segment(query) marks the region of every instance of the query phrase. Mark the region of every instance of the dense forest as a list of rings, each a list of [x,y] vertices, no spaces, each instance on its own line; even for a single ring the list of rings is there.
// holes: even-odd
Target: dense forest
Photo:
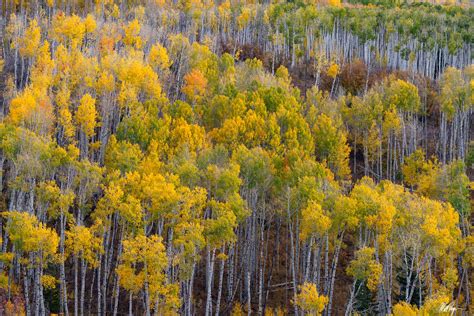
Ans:
[[[0,0],[0,315],[245,315],[469,315],[473,313],[474,278],[473,191],[474,143],[473,133],[474,69],[471,53],[474,43],[474,9],[468,1],[427,2],[388,0],[293,0],[246,1],[242,0],[87,0]]]

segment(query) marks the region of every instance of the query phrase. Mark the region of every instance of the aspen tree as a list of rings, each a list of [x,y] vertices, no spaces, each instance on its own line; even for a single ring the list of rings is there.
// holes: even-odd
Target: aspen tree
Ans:
[[[392,3],[342,5],[337,1],[308,1],[275,3],[188,1],[49,1],[8,1],[1,4],[3,26],[0,65],[0,204],[4,213],[0,220],[0,314],[124,314],[186,315],[203,314],[340,314],[385,314],[389,315],[449,313],[454,309],[472,312],[472,255],[470,183],[470,121],[472,112],[471,11],[466,4],[443,6]]]
[[[298,305],[307,315],[321,315],[324,309],[328,302],[328,297],[321,295],[319,295],[315,285],[310,283],[306,283],[300,287],[300,292],[296,298],[294,304]]]

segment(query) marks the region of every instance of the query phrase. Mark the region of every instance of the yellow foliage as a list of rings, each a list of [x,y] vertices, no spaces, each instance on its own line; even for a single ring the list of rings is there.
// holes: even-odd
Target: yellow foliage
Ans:
[[[55,218],[62,212],[66,212],[72,204],[74,200],[75,196],[73,192],[69,191],[63,192],[61,190],[54,181],[46,181],[38,184],[37,190],[38,202],[43,203],[48,206],[48,215]]]
[[[19,124],[23,120],[27,118],[30,114],[29,112],[36,108],[37,104],[33,94],[30,90],[26,90],[23,94],[15,98],[11,101],[10,108],[10,118],[14,124]]]
[[[123,241],[122,264],[117,268],[117,272],[121,278],[121,284],[128,286],[127,290],[137,290],[141,288],[145,279],[154,281],[160,283],[152,285],[157,286],[161,285],[164,281],[164,270],[167,265],[167,260],[165,252],[165,248],[162,242],[162,238],[156,235],[149,237],[139,235],[134,238]],[[140,263],[147,264],[147,270],[135,270],[134,266]],[[131,285],[127,279],[136,281],[137,284]]]
[[[316,285],[312,283],[306,283],[300,286],[300,293],[296,296],[294,304],[296,305],[304,311],[311,314],[316,315],[321,315],[321,314],[328,302],[328,297],[318,293]]]
[[[62,81],[62,85],[66,82],[69,89],[74,90],[79,87],[86,87],[91,88],[94,86],[99,69],[97,57],[88,57],[76,48],[69,49],[61,44],[57,47],[55,56],[56,68],[56,75],[55,80],[58,82]]]
[[[469,83],[465,81],[461,70],[457,69],[453,67],[448,67],[443,74],[441,78],[441,92],[440,94],[441,110],[446,117],[449,122],[454,118],[456,111],[461,110],[466,110],[470,103],[466,99],[468,95],[469,87]]]
[[[79,128],[85,133],[87,137],[91,137],[94,133],[94,130],[96,126],[97,112],[95,106],[95,100],[90,94],[85,94],[81,99],[80,104],[78,107],[75,117],[77,123]]]
[[[69,16],[65,15],[64,13],[60,12],[54,16],[52,23],[51,33],[51,37],[56,40],[68,46],[73,47],[77,47],[82,41],[84,37],[86,30],[85,23],[82,22],[80,17],[74,14]]]
[[[140,31],[141,27],[140,24],[137,19],[134,19],[134,20],[128,23],[128,25],[124,26],[124,36],[123,40],[126,45],[139,49],[142,47],[143,43],[142,39],[140,36]]]
[[[93,15],[89,14],[88,14],[84,20],[85,32],[88,33],[92,33],[96,30],[97,26],[96,20],[95,19]]]
[[[393,77],[373,86],[367,96],[333,99],[314,88],[304,97],[292,84],[288,68],[281,66],[270,75],[268,54],[292,55],[301,62],[309,45],[317,72],[326,71],[326,78],[346,80],[346,74],[364,77],[357,68],[342,69],[333,53],[332,62],[323,59],[324,46],[308,42],[309,37],[287,38],[310,29],[306,18],[325,26],[339,10],[317,8],[320,1],[304,0],[302,5],[285,5],[280,1],[262,4],[257,2],[182,0],[175,1],[157,0],[121,6],[111,0],[96,0],[91,3],[79,2],[66,7],[81,14],[62,13],[52,0],[31,20],[26,20],[36,8],[14,0],[19,16],[12,15],[5,29],[6,61],[16,60],[15,68],[0,59],[0,69],[6,80],[4,121],[0,125],[0,151],[3,161],[3,208],[24,207],[22,211],[3,212],[2,231],[9,238],[2,243],[0,288],[21,288],[8,277],[17,264],[49,291],[57,286],[56,275],[41,275],[51,262],[69,264],[78,258],[92,269],[99,267],[104,233],[114,227],[108,246],[114,250],[110,265],[117,268],[118,284],[132,294],[147,292],[151,308],[159,315],[170,315],[178,312],[183,283],[206,264],[198,261],[206,246],[215,252],[216,266],[236,263],[247,254],[233,247],[238,232],[243,236],[247,233],[244,221],[250,214],[262,233],[273,233],[273,219],[287,206],[292,213],[285,224],[292,226],[299,246],[312,245],[326,235],[328,244],[315,249],[297,248],[308,253],[294,260],[317,262],[318,250],[332,257],[347,239],[359,249],[345,271],[373,292],[385,285],[392,285],[395,297],[402,289],[385,278],[382,262],[398,276],[411,264],[414,279],[436,294],[418,308],[402,302],[393,307],[393,315],[430,315],[445,312],[449,299],[466,276],[458,275],[457,264],[467,269],[474,265],[474,236],[463,236],[471,208],[466,181],[433,159],[427,161],[422,150],[415,151],[400,164],[404,145],[410,146],[420,117],[421,104],[417,85]],[[467,71],[447,68],[440,81],[439,105],[443,116],[452,121],[460,111],[470,110],[474,81]],[[244,39],[259,25],[276,34],[265,40],[274,45],[275,51],[244,62],[235,62],[259,53],[236,48],[235,55],[214,53],[221,50],[221,40],[207,36],[209,30],[228,34],[233,26]],[[320,315],[328,303],[328,297],[319,294],[317,284],[303,283],[293,303],[305,313]],[[350,194],[349,141],[364,146],[353,151],[355,173],[361,155],[368,155],[367,173],[375,172],[377,183],[366,176],[355,184]],[[397,177],[401,167],[404,187],[382,179],[386,173]],[[447,127],[452,138],[464,136],[456,134],[457,120]],[[234,302],[233,316],[243,314],[246,307]],[[90,142],[88,154],[79,151],[77,142]],[[169,35],[182,27],[183,18],[190,23],[183,34]],[[341,7],[341,0],[322,0],[326,5]],[[431,101],[431,84],[421,91]],[[82,216],[95,224],[87,228],[80,220]],[[58,256],[58,246],[65,244],[65,255]],[[67,226],[58,228],[59,214]],[[465,166],[459,161],[459,168],[464,176]],[[155,42],[165,34],[164,43]]]
[[[121,286],[133,293],[135,293],[144,287],[146,282],[150,296],[150,304],[154,304],[160,297],[164,297],[165,306],[168,311],[172,312],[179,308],[180,302],[178,295],[179,292],[174,284],[167,284],[166,279],[165,270],[168,265],[168,259],[165,252],[165,248],[162,242],[162,238],[156,235],[148,237],[141,235],[123,241],[123,251],[120,264],[116,271],[120,278],[119,281]],[[140,269],[136,266],[141,264],[146,268]]]
[[[403,80],[398,79],[389,81],[387,91],[387,102],[392,106],[401,111],[408,112],[417,113],[420,109],[421,102],[419,97],[418,88],[413,84]]]
[[[168,53],[165,47],[158,43],[157,43],[151,47],[149,55],[149,60],[152,66],[157,67],[157,68],[162,70],[166,69],[170,67],[172,63],[169,58]]]
[[[339,67],[338,64],[334,63],[332,64],[331,64],[327,71],[328,76],[332,78],[334,78],[338,75],[339,71]],[[330,0],[333,1],[340,1],[338,0]]]
[[[452,293],[454,289],[458,286],[458,279],[459,281],[457,269],[451,267],[447,267],[442,276],[442,280],[446,288],[446,292],[448,293]]]
[[[72,121],[72,114],[69,109],[70,95],[70,91],[64,84],[56,94],[56,104],[58,109],[58,113],[57,120],[59,124],[63,129],[64,135],[67,139],[71,139],[74,135],[75,131]]]
[[[90,228],[83,226],[73,226],[70,230],[66,232],[66,239],[65,243],[67,251],[82,258],[88,262],[92,267],[96,267],[99,262],[97,260],[98,256],[96,255],[101,252],[101,247],[102,239],[99,237],[94,235],[94,227]]]
[[[15,302],[15,304],[10,300],[8,300],[5,305],[5,316],[22,316],[26,315],[23,304],[21,303]]]
[[[143,221],[142,219],[144,214],[143,213],[142,207],[139,199],[136,198],[132,195],[127,195],[124,200],[120,205],[118,210],[121,217],[134,227],[140,227]]]
[[[356,251],[356,258],[351,261],[347,269],[347,273],[352,276],[359,280],[366,281],[367,283],[367,287],[372,291],[376,290],[381,278],[382,272],[382,265],[374,259],[375,248],[364,247]]]
[[[449,304],[449,297],[442,295],[435,295],[434,297],[428,298],[420,309],[420,315],[431,315],[448,316],[452,315],[456,310],[456,308]]]
[[[231,312],[231,316],[244,316],[244,313],[242,305],[240,302],[235,302],[235,304],[234,304]]]
[[[56,278],[50,275],[42,275],[41,278],[41,282],[44,288],[48,289],[52,289],[56,288],[57,281]]]
[[[393,306],[393,316],[416,316],[420,313],[418,313],[418,308],[409,304],[405,302],[400,302]]]
[[[456,248],[461,235],[458,225],[459,221],[459,215],[450,204],[443,204],[437,201],[424,198],[422,198],[423,205],[422,206],[423,222],[421,226],[421,229],[424,234],[424,241],[427,247],[426,249],[431,251],[432,255],[435,257],[445,255],[449,249]]]
[[[350,148],[347,142],[346,133],[339,127],[336,124],[330,117],[324,114],[320,114],[317,118],[314,126],[313,127],[313,132],[315,144],[315,149],[318,160],[327,162],[328,166],[339,180],[346,180],[350,179],[349,157],[350,153]]]
[[[396,109],[392,105],[388,110],[384,112],[383,129],[384,135],[385,137],[389,136],[389,132],[393,132],[396,134],[400,132],[401,125],[401,121],[400,117],[399,117]]]
[[[207,243],[210,247],[215,248],[220,247],[226,243],[231,243],[235,241],[235,235],[234,230],[237,226],[237,222],[235,214],[233,213],[229,203],[215,201],[214,199],[209,202],[209,206],[212,210],[213,214],[213,218],[206,221],[205,234],[207,239]]]
[[[328,0],[328,4],[332,6],[339,7],[341,7],[342,6],[341,1],[342,0]]]
[[[310,201],[307,207],[302,210],[301,226],[300,239],[306,240],[315,235],[319,236],[323,236],[329,229],[331,225],[331,220],[325,213],[322,209],[321,205],[314,201]]]
[[[367,216],[366,220],[368,225],[374,229],[377,234],[377,241],[379,248],[380,253],[384,253],[388,249],[391,247],[391,241],[388,239],[391,235],[394,217],[396,216],[397,211],[392,203],[389,202],[382,197],[380,201],[380,205],[378,211],[375,215],[371,215]]]
[[[286,312],[285,314],[285,309],[281,308],[282,307],[278,307],[274,309],[272,308],[266,308],[265,312],[265,316],[284,316],[288,314]]]
[[[50,54],[50,45],[48,41],[45,41],[41,47],[39,48],[36,60],[31,70],[31,86],[41,91],[44,91],[48,89],[53,81],[53,72],[55,63]]]
[[[41,30],[36,20],[32,19],[30,22],[28,27],[25,31],[24,37],[20,39],[19,47],[19,51],[21,55],[25,57],[30,58],[35,56],[40,45],[41,35]]]
[[[201,247],[204,246],[205,242],[204,235],[203,237],[204,227],[200,223],[186,222],[183,221],[177,224],[175,229],[176,231],[176,236],[174,241],[174,245],[178,247],[182,247],[183,251],[182,256],[189,256],[194,257]]]
[[[237,18],[237,24],[240,30],[244,29],[248,24],[253,16],[254,13],[253,13],[251,8],[247,6],[244,6],[240,14]]]
[[[9,116],[13,124],[25,126],[31,130],[40,134],[47,134],[50,130],[53,119],[53,109],[50,102],[49,97],[45,95],[45,91],[40,91],[31,88],[27,88],[20,94],[11,100],[10,107],[10,114]]]
[[[335,207],[334,207],[332,219],[336,227],[351,229],[355,228],[359,222],[357,211],[357,201],[350,197],[341,195],[336,198],[335,203]]]
[[[196,124],[188,124],[184,119],[180,118],[175,121],[173,125],[174,125],[170,135],[169,144],[174,147],[170,149],[172,154],[181,152],[186,151],[190,153],[195,153],[201,149],[206,147],[206,137],[204,129],[200,126]]]
[[[10,211],[12,212],[3,212],[2,215],[8,218],[8,222],[6,229],[8,232],[11,240],[17,247],[17,249],[26,252],[37,252],[41,251],[44,259],[42,260],[46,260],[56,254],[59,243],[59,238],[55,231],[46,227],[43,223],[39,222],[35,216],[24,212]]]
[[[231,9],[231,5],[229,0],[224,0],[226,1],[222,1],[221,3],[218,7],[218,12],[220,17],[223,18],[228,18],[230,15]]]
[[[153,98],[159,98],[161,94],[161,86],[157,74],[155,73],[150,65],[144,64],[142,59],[137,55],[132,55],[125,59],[120,61],[117,66],[117,70],[118,79],[122,82],[121,93],[128,95],[127,99],[135,99],[142,94],[148,95]]]
[[[405,158],[404,164],[402,166],[402,173],[404,178],[404,182],[408,185],[413,186],[418,185],[421,177],[425,174],[429,172],[432,166],[427,162],[425,160],[425,155],[422,149],[418,149],[409,156]]]
[[[282,88],[287,89],[289,89],[291,82],[291,78],[289,74],[288,70],[285,66],[281,65],[276,71],[275,73],[275,77],[279,79],[279,84]]]
[[[0,274],[0,289],[7,290],[8,288],[8,276],[3,272],[1,273]]]
[[[98,91],[103,93],[108,92],[112,92],[115,88],[115,79],[113,75],[106,71],[102,71],[104,72],[101,72],[100,76],[97,81],[97,89]]]

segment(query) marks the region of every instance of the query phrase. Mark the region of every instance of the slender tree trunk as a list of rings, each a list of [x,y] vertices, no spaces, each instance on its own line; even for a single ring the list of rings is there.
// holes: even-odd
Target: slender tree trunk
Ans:
[[[216,306],[215,311],[215,315],[218,316],[219,316],[220,310],[220,306],[222,294],[223,281],[224,273],[225,260],[223,259],[221,259],[221,261],[219,271],[219,279],[218,292]],[[222,246],[222,254],[226,253],[225,252],[225,246]]]
[[[65,240],[65,215],[63,210],[61,210],[60,219],[60,252],[61,256],[60,271],[60,297],[62,297],[61,304],[62,310],[66,316],[69,316],[68,305],[67,290],[66,286],[65,269],[65,248],[64,244]]]
[[[31,315],[31,311],[29,294],[30,288],[29,281],[29,277],[28,272],[29,268],[25,265],[25,266],[23,269],[23,274],[24,288],[24,292],[25,306],[26,316],[30,316]]]
[[[79,315],[79,305],[78,298],[79,300],[78,283],[78,258],[76,254],[74,254],[74,259],[73,257],[74,265],[74,315]]]
[[[209,247],[208,246],[207,253],[207,278],[206,283],[207,293],[206,306],[205,315],[208,316],[212,315],[212,292],[213,278],[215,255],[215,248],[211,251]]]
[[[85,261],[84,258],[81,258],[81,285],[80,304],[80,315],[83,316],[84,314],[84,310],[85,292],[87,266]]]
[[[293,295],[293,300],[296,301],[298,284],[297,283],[295,255],[295,242],[293,234],[293,228],[290,209],[290,188],[287,188],[287,214],[288,226],[290,238],[290,247],[291,245],[290,254],[290,267],[292,275]],[[294,304],[294,309],[295,315],[298,315],[298,308],[296,304]]]
[[[329,291],[329,300],[327,310],[327,316],[331,316],[332,310],[332,303],[333,299],[334,285],[336,277],[336,272],[338,261],[340,251],[344,234],[344,231],[340,233],[340,236],[336,242],[334,257],[333,256],[331,271],[331,277]]]

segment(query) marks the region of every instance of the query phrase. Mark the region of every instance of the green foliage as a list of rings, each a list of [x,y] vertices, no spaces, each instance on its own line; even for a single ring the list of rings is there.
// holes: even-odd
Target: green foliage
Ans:
[[[0,286],[12,301],[20,297],[21,304],[6,303],[8,309],[27,314],[72,314],[125,312],[123,298],[128,300],[130,313],[150,315],[205,314],[233,314],[253,313],[300,314],[340,313],[334,307],[347,292],[339,287],[352,278],[351,312],[405,315],[444,313],[450,300],[467,309],[471,291],[467,276],[474,260],[470,228],[473,151],[468,144],[473,95],[472,66],[459,70],[445,65],[465,63],[472,40],[473,9],[466,5],[438,5],[389,1],[278,1],[274,2],[138,1],[56,2],[49,0],[37,3],[9,1],[0,8],[5,19],[2,32],[0,140],[0,250]]]

